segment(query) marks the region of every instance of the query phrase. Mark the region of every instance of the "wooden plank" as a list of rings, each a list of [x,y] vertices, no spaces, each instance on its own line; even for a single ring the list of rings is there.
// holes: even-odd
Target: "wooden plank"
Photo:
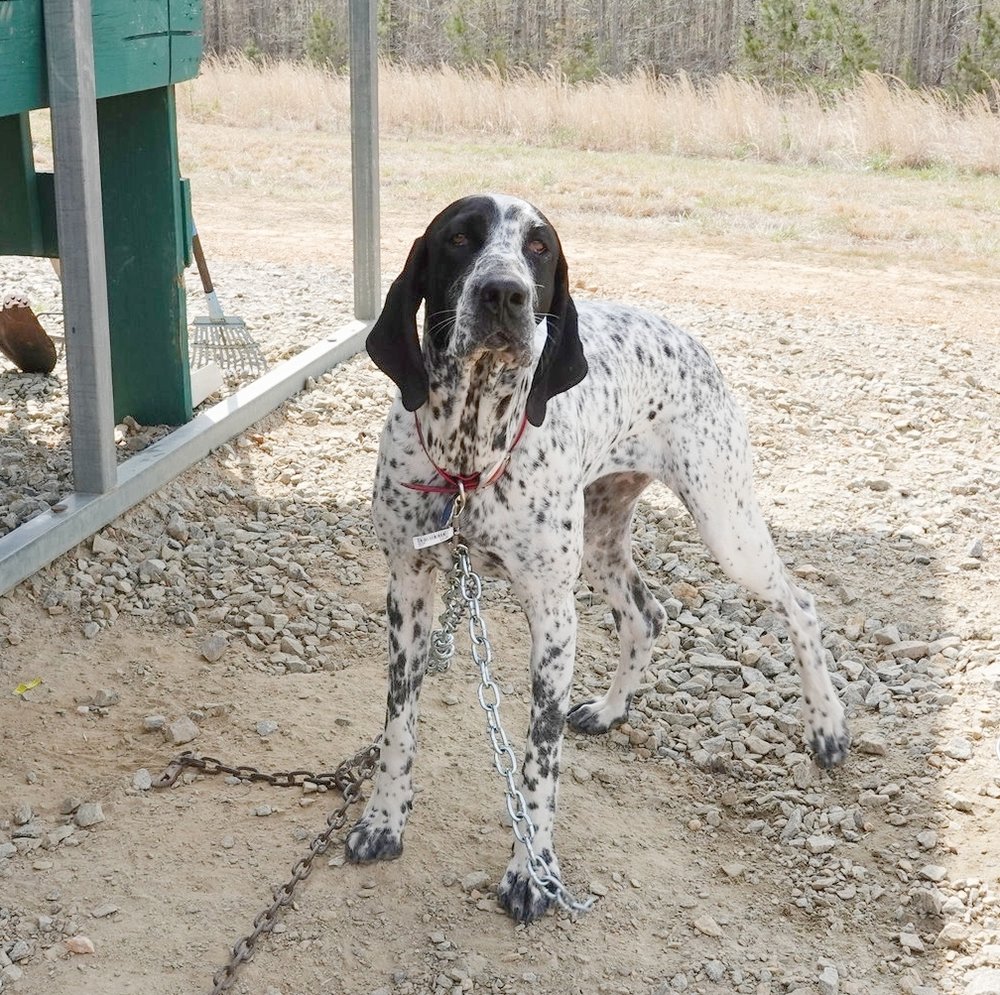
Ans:
[[[98,102],[98,111],[113,371],[115,420],[130,415],[143,424],[183,424],[192,414],[187,332],[186,301],[183,273],[189,227],[178,169],[175,107],[173,86],[110,97]]]
[[[330,336],[282,364],[127,461],[119,469],[115,486],[110,492],[96,496],[76,493],[64,499],[55,510],[41,514],[0,539],[0,596],[145,498],[223,443],[250,427],[304,387],[309,376],[315,378],[361,350],[372,323],[353,322],[333,332]]]
[[[376,318],[381,306],[379,168],[377,45],[377,0],[349,0],[351,130],[352,142],[352,186],[354,286],[354,314],[360,321]]]
[[[0,7],[0,116],[16,114],[47,105],[47,94],[43,21],[41,0],[5,0]]]
[[[198,74],[203,53],[204,33],[204,9],[202,0],[171,0],[169,5],[170,15],[171,48],[170,53],[170,82],[174,83],[193,78]]]
[[[0,254],[23,255],[43,255],[41,212],[39,204],[28,113],[0,117],[0,190],[4,193],[0,198]]]
[[[94,54],[98,96],[102,98],[149,88],[166,86],[170,81],[170,43],[168,33],[168,4],[158,0],[130,0],[126,3],[94,0],[93,17]]]
[[[93,58],[89,0],[44,0],[45,25],[48,38],[47,55],[50,64],[53,143],[58,155],[55,181],[58,239],[61,249],[63,298],[73,462],[75,486],[78,492],[104,493],[116,486],[116,459],[113,430],[110,350]]]
[[[100,98],[167,85],[197,76],[202,50],[202,1],[194,0],[93,0],[93,33],[96,74],[96,95]],[[0,117],[48,106],[48,85],[42,0],[0,0]]]

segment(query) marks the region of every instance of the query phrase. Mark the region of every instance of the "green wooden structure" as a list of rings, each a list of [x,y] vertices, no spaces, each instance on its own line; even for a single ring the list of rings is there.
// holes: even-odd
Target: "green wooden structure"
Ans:
[[[327,332],[320,340],[191,419],[182,269],[188,252],[188,195],[177,171],[173,83],[195,75],[200,55],[200,0],[0,0],[0,252],[60,256],[74,491],[52,508],[0,538],[0,595],[9,590],[280,405],[314,379],[360,350],[380,308],[377,41],[377,0],[349,0],[355,321]],[[149,447],[119,463],[113,432],[116,412],[148,423],[185,422]],[[48,105],[51,111],[54,175],[35,173],[27,110]]]
[[[197,75],[202,49],[202,0],[92,0],[93,56],[109,314],[114,418],[119,421],[128,414],[145,424],[181,424],[192,418],[183,269],[189,264],[190,197],[178,167],[174,84]],[[49,106],[49,76],[43,0],[0,0],[0,254],[58,257],[53,175],[35,171],[28,112]]]

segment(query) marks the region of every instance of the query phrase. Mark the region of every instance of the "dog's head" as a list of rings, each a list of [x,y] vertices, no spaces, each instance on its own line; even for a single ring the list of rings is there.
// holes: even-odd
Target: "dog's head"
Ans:
[[[486,353],[510,367],[534,370],[526,411],[533,426],[542,424],[548,399],[576,385],[586,375],[587,366],[578,334],[576,310],[569,293],[567,266],[556,231],[541,212],[527,202],[506,196],[484,195],[463,198],[445,208],[414,243],[403,270],[392,284],[382,312],[367,339],[367,350],[373,361],[400,387],[403,405],[412,412],[426,402],[430,388],[426,357],[445,357],[459,363],[473,362]],[[423,350],[418,337],[416,318],[421,301],[425,301],[425,329]]]

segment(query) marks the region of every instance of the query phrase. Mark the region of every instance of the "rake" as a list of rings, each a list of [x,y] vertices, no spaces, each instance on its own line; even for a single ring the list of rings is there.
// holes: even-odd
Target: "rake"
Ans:
[[[198,316],[193,319],[194,330],[190,346],[192,368],[196,370],[214,363],[223,374],[241,379],[255,378],[267,372],[267,362],[241,317],[225,315],[217,298],[197,230],[192,224],[192,246],[208,309],[208,316]]]

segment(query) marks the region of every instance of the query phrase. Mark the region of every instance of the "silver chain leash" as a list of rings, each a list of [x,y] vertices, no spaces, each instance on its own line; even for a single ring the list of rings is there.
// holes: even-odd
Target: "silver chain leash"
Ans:
[[[517,758],[499,717],[501,693],[490,672],[493,657],[485,620],[480,611],[482,579],[472,570],[468,547],[457,541],[453,551],[453,566],[444,600],[445,608],[440,618],[442,628],[432,632],[429,670],[433,672],[446,670],[454,654],[454,634],[464,613],[468,611],[472,658],[479,668],[481,681],[478,690],[478,699],[487,716],[488,732],[493,748],[495,769],[505,781],[505,801],[515,837],[527,850],[529,875],[537,887],[571,913],[588,912],[595,900],[593,895],[581,902],[565,887],[557,870],[536,852],[534,845],[535,826],[527,810],[527,801],[515,781],[518,770]]]

